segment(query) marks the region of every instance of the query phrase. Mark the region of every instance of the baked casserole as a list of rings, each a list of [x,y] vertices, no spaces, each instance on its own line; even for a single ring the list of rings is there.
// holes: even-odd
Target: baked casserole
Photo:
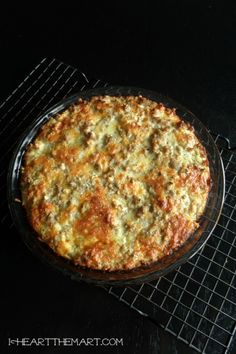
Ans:
[[[141,96],[95,96],[87,100],[82,99],[45,123],[25,153],[21,176],[22,201],[29,221],[41,241],[45,242],[53,251],[77,265],[104,271],[128,270],[151,264],[172,253],[186,241],[199,226],[199,220],[205,209],[211,184],[209,165],[205,149],[199,141],[192,126],[184,121],[177,115],[175,110]]]

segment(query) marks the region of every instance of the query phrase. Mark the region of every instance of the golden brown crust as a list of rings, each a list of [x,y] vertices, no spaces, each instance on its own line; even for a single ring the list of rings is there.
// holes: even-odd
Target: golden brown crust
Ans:
[[[76,264],[95,269],[110,270],[130,269],[154,262],[169,254],[185,242],[188,237],[198,228],[198,221],[204,210],[210,188],[210,174],[206,151],[195,136],[193,127],[179,118],[174,110],[140,96],[117,97],[107,96],[95,96],[88,101],[80,99],[77,103],[49,121],[42,127],[36,138],[28,148],[24,158],[21,182],[23,204],[26,208],[28,219],[42,241],[46,243],[58,254],[69,259]]]

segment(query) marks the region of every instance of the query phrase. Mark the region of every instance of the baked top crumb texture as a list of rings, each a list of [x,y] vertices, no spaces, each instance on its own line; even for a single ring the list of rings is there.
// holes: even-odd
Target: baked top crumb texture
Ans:
[[[193,127],[178,117],[175,110],[141,96],[96,96],[86,101],[81,99],[62,113],[50,119],[43,125],[35,139],[28,147],[24,157],[21,178],[22,202],[26,209],[28,220],[37,233],[40,240],[46,243],[59,255],[71,260],[74,264],[100,270],[110,271],[131,269],[157,261],[170,254],[187,240],[199,226],[198,222],[205,208],[210,188],[210,171],[206,152],[196,136]]]

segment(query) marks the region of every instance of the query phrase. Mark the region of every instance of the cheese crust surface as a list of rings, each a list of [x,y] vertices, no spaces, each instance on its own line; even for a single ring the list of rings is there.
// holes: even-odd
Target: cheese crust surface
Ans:
[[[141,96],[95,96],[86,101],[81,99],[75,104],[56,116],[49,119],[41,128],[36,137],[28,147],[24,157],[21,179],[22,202],[26,210],[29,222],[38,235],[39,239],[49,245],[57,254],[70,260],[75,264],[93,269],[111,271],[132,269],[141,266],[150,264],[170,254],[187,240],[199,226],[199,220],[205,209],[211,183],[209,165],[206,152],[196,136],[193,127],[178,117],[175,110]]]

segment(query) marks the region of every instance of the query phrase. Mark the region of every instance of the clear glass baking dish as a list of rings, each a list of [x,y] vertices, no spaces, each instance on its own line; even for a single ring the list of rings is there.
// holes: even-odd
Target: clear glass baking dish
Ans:
[[[219,218],[223,204],[225,187],[224,170],[222,161],[219,152],[215,143],[209,132],[197,117],[187,109],[171,99],[155,92],[143,89],[131,87],[122,87],[110,86],[105,88],[93,89],[76,94],[60,102],[52,107],[35,120],[22,135],[18,142],[9,166],[7,186],[9,208],[13,221],[23,240],[29,249],[44,262],[55,268],[75,280],[81,280],[99,285],[120,285],[137,284],[155,279],[178,267],[196,254],[207,241],[215,227]],[[166,106],[170,108],[175,108],[178,115],[184,120],[192,125],[199,140],[205,148],[209,159],[212,186],[204,213],[201,218],[199,227],[182,246],[171,254],[152,264],[131,270],[107,272],[108,271],[98,271],[76,266],[71,262],[57,255],[45,244],[39,241],[36,233],[31,227],[28,222],[24,208],[17,200],[21,199],[21,193],[19,184],[21,165],[25,150],[37,134],[40,127],[51,117],[63,111],[76,102],[79,98],[88,99],[93,96],[98,95],[113,95],[117,96],[122,95],[141,95],[157,102],[161,102]]]

